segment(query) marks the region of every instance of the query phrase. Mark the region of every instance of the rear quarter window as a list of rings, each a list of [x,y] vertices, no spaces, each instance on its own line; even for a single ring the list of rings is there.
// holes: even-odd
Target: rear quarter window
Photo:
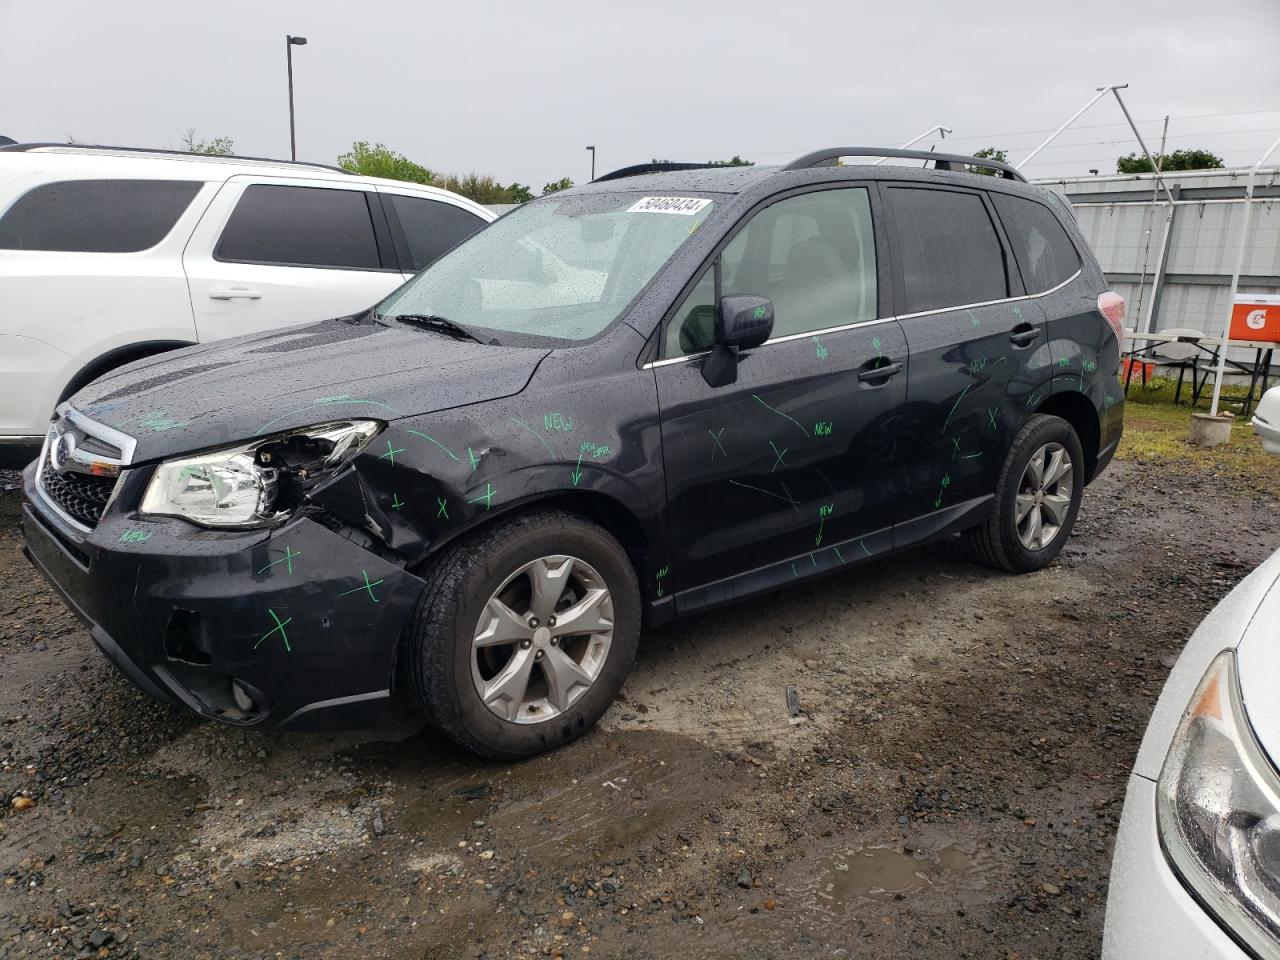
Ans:
[[[42,184],[23,195],[0,218],[0,249],[61,252],[129,253],[154,247],[167,235],[204,183],[196,181],[138,180],[78,180]]]
[[[991,197],[1010,242],[1028,294],[1041,293],[1058,285],[1071,277],[1080,267],[1080,259],[1076,248],[1053,212],[1043,205],[1032,200],[993,192]]]
[[[468,211],[451,204],[417,197],[389,194],[388,198],[402,228],[410,257],[410,266],[414,272],[421,270],[451,248],[486,225],[486,221]]]
[[[932,189],[894,187],[888,190],[897,236],[897,268],[900,272],[905,302],[898,312],[906,314],[991,301],[1009,296],[1003,251],[995,228],[980,194]]]

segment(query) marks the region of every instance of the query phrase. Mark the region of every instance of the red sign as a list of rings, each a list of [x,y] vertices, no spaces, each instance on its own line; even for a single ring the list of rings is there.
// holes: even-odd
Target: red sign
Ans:
[[[1280,342],[1280,296],[1260,295],[1243,295],[1237,297],[1232,309],[1230,328],[1230,340]]]

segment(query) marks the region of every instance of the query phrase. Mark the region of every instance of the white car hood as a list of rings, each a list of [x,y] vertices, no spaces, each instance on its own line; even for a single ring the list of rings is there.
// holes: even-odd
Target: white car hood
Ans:
[[[1280,646],[1280,552],[1276,552],[1233,589],[1205,618],[1187,643],[1179,657],[1158,700],[1135,761],[1134,774],[1157,781],[1174,734],[1194,692],[1213,658],[1224,649],[1236,648],[1245,706],[1256,735],[1274,763],[1280,765]]]
[[[1242,695],[1246,713],[1257,739],[1276,767],[1280,769],[1280,586],[1273,585],[1261,603],[1245,631],[1237,649],[1237,659]]]

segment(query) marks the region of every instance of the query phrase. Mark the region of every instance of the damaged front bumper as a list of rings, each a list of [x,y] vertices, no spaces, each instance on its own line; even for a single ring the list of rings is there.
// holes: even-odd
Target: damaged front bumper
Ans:
[[[377,724],[391,699],[398,641],[422,588],[422,582],[392,558],[379,555],[305,515],[270,530],[216,531],[200,529],[180,519],[141,517],[129,509],[108,509],[96,527],[88,532],[54,513],[37,488],[34,465],[24,472],[22,518],[26,555],[86,625],[100,649],[131,681],[155,698],[187,707],[202,716],[234,724],[307,728],[349,728]],[[124,473],[117,503],[135,502],[151,471],[145,468]]]

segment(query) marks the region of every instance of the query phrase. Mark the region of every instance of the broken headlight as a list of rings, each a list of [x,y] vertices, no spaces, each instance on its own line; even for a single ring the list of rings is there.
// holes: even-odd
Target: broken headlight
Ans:
[[[1280,778],[1257,743],[1243,709],[1233,652],[1227,651],[1216,657],[1197,689],[1179,727],[1161,773],[1157,791],[1157,822],[1163,847],[1177,874],[1227,930],[1264,960],[1280,959]]]
[[[363,420],[328,423],[279,434],[247,444],[163,462],[156,468],[139,507],[142,514],[176,516],[207,527],[244,528],[268,526],[286,519],[302,502],[306,490],[357,455],[384,426],[380,421]]]

